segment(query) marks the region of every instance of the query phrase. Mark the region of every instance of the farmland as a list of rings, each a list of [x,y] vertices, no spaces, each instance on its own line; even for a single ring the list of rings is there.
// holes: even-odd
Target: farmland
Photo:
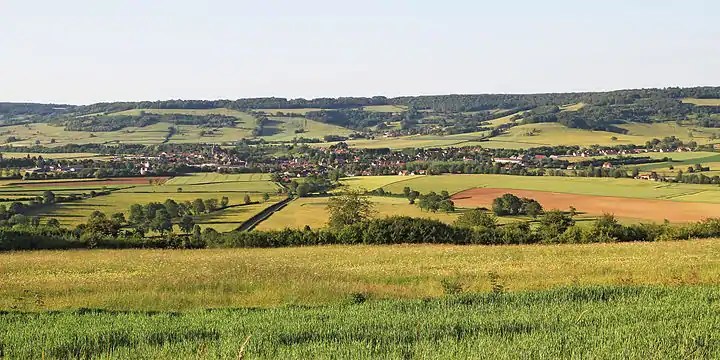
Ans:
[[[540,123],[515,126],[509,129],[507,133],[489,139],[483,146],[489,148],[526,148],[544,146],[571,145],[589,146],[594,145],[613,146],[631,144],[642,144],[654,138],[662,138],[666,136],[674,136],[686,141],[694,140],[698,143],[706,143],[710,141],[711,134],[718,133],[717,129],[684,126],[666,123],[640,124],[635,123],[618,126],[627,130],[628,134],[620,134],[603,131],[595,131],[569,128],[557,123]],[[693,135],[691,139],[689,135],[691,131]]]
[[[285,227],[296,228],[301,228],[307,225],[313,228],[318,228],[326,226],[329,215],[326,209],[329,197],[314,197],[312,198],[303,198],[293,201],[289,205],[279,212],[273,215],[267,220],[263,222],[258,226],[258,230],[274,230],[281,229]],[[376,212],[375,216],[379,218],[401,215],[405,216],[429,218],[438,220],[448,223],[452,223],[457,217],[458,213],[436,213],[424,212],[416,205],[409,204],[407,199],[395,197],[382,197],[374,196],[369,198],[374,204]]]
[[[321,138],[326,135],[339,135],[346,136],[353,132],[348,129],[338,126],[319,122],[303,118],[291,117],[270,117],[265,126],[262,138],[268,141],[280,141],[289,142],[296,138],[302,137],[309,138]]]
[[[672,199],[676,201],[683,201],[683,197],[695,193],[702,193],[709,196],[720,191],[718,187],[710,187],[702,185],[684,184],[667,184],[629,179],[595,178],[551,177],[522,177],[498,175],[441,175],[439,176],[419,176],[399,182],[392,181],[392,177],[387,177],[388,185],[383,189],[395,193],[402,193],[403,187],[408,186],[423,193],[433,191],[446,190],[452,194],[472,188],[497,188],[544,191],[584,195],[605,196],[611,196],[646,199]],[[361,188],[364,177],[352,183]],[[404,177],[397,176],[398,181]]]
[[[567,211],[573,206],[583,213],[597,214],[610,213],[620,218],[626,219],[631,218],[640,219],[646,221],[657,221],[663,219],[673,222],[683,222],[698,221],[714,214],[720,214],[720,204],[697,203],[687,202],[675,202],[660,200],[636,199],[606,196],[597,196],[577,195],[539,191],[517,190],[486,188],[479,188],[464,191],[457,194],[452,198],[458,206],[469,208],[480,206],[490,208],[494,199],[510,192],[517,196],[534,199],[541,203],[547,209],[556,209]]]
[[[40,314],[11,313],[0,315],[0,324],[5,330],[0,337],[1,348],[9,358],[76,358],[99,357],[111,359],[142,358],[165,359],[192,358],[236,359],[245,357],[262,359],[319,358],[353,358],[358,359],[403,358],[467,358],[639,358],[656,357],[665,359],[714,358],[720,356],[720,348],[714,340],[718,330],[717,299],[720,295],[716,287],[608,287],[580,289],[562,289],[532,293],[469,296],[427,301],[391,301],[354,305],[338,305],[321,308],[283,308],[272,310],[221,310],[175,314],[91,312],[67,312]]]
[[[212,213],[195,216],[195,222],[203,227],[209,227],[219,231],[231,231],[262,210],[285,197],[277,195],[278,185],[270,181],[266,174],[242,174],[226,175],[214,173],[205,173],[181,177],[175,177],[167,182],[167,178],[136,178],[101,180],[43,181],[7,182],[0,188],[0,198],[23,198],[41,196],[43,191],[50,190],[57,194],[67,195],[72,194],[87,194],[91,191],[111,190],[110,194],[76,201],[54,204],[35,211],[29,215],[38,216],[42,219],[57,218],[62,226],[75,226],[85,222],[94,211],[100,211],[109,215],[115,213],[127,213],[131,204],[147,204],[153,202],[163,202],[169,198],[177,202],[191,201],[198,198],[203,199],[228,197],[230,207]],[[243,205],[246,195],[257,204]],[[271,195],[270,199],[266,202],[261,199],[264,193]]]
[[[705,99],[689,98],[685,98],[681,100],[685,103],[688,103],[693,104],[699,106],[720,106],[720,99]]]
[[[720,282],[720,267],[716,264],[720,253],[720,240],[693,241],[575,245],[487,246],[414,245],[398,246],[334,246],[267,249],[212,249],[189,251],[149,250],[40,251],[32,252],[0,253],[3,271],[0,277],[4,285],[0,290],[0,308],[10,308],[15,298],[27,290],[42,295],[45,309],[100,308],[122,310],[194,310],[223,307],[271,307],[288,304],[305,305],[339,304],[352,293],[365,292],[375,299],[437,297],[443,294],[441,279],[457,280],[468,292],[486,292],[490,290],[487,273],[496,272],[504,285],[512,292],[547,289],[563,285],[680,285],[684,284],[711,285]]]

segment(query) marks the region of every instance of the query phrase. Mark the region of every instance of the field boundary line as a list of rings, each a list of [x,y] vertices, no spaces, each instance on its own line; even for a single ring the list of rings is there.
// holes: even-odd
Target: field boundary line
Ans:
[[[236,229],[233,231],[251,231],[261,223],[271,216],[273,214],[281,210],[291,202],[299,198],[297,197],[289,197],[264,209],[249,219],[244,222]]]

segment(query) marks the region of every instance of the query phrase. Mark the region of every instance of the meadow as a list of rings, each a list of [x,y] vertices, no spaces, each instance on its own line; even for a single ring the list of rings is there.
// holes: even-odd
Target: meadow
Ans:
[[[33,157],[39,157],[41,156],[46,159],[55,159],[78,160],[92,159],[95,160],[102,160],[104,161],[112,159],[112,156],[101,155],[92,153],[34,153],[12,152],[2,152],[2,158],[24,158],[28,156]]]
[[[258,230],[278,230],[286,227],[295,228],[302,228],[307,225],[314,229],[325,227],[329,218],[329,214],[326,209],[329,197],[311,197],[297,199],[291,202],[284,208],[271,216],[257,227]],[[453,223],[460,214],[459,212],[451,213],[447,213],[439,212],[435,213],[422,211],[418,206],[409,204],[407,199],[399,197],[386,197],[372,196],[368,199],[373,202],[375,211],[375,217],[380,218],[401,215],[406,216],[428,218],[442,221],[449,224]]]
[[[340,305],[319,308],[291,307],[270,310],[232,309],[184,313],[164,313],[83,311],[30,314],[13,312],[0,314],[0,353],[10,358],[38,358],[168,359],[191,358],[236,359],[297,359],[320,358],[387,359],[443,359],[476,358],[510,359],[647,358],[678,359],[720,357],[718,302],[720,291],[717,287],[594,287],[590,288],[568,288],[528,293],[453,296],[435,300],[416,301],[402,300]]]
[[[346,136],[354,131],[335,125],[327,124],[303,118],[291,117],[270,117],[265,126],[261,137],[267,141],[284,142],[289,142],[296,138],[304,137],[307,138],[322,138],[327,135],[335,135]]]
[[[705,99],[689,98],[685,98],[681,101],[685,103],[690,103],[699,106],[720,106],[720,99]]]
[[[483,143],[484,148],[525,148],[545,146],[570,145],[590,146],[594,145],[611,146],[633,144],[642,144],[654,138],[662,138],[668,136],[675,136],[684,141],[695,141],[699,144],[705,144],[710,142],[710,136],[714,133],[718,133],[717,129],[678,125],[674,123],[632,124],[618,125],[628,131],[627,135],[602,131],[595,131],[571,128],[557,123],[536,123],[516,126],[509,129],[507,133],[494,137]]]
[[[542,290],[563,286],[620,285],[717,285],[720,281],[720,239],[645,243],[617,243],[573,245],[474,246],[428,245],[368,246],[363,245],[252,249],[159,250],[92,250],[20,252],[0,253],[3,270],[0,274],[0,310],[18,306],[17,299],[27,292],[42,299],[42,304],[21,304],[28,310],[54,310],[88,308],[120,310],[194,311],[207,308],[274,307],[285,305],[324,305],[344,303],[354,293],[363,293],[372,299],[415,299],[440,297],[445,293],[443,281],[458,283],[466,292],[489,292],[493,287],[487,276],[489,272],[497,273],[497,280],[510,292]]]
[[[455,174],[451,175],[404,177],[400,176],[389,176],[382,179],[387,185],[371,177],[364,177],[350,178],[353,187],[364,187],[370,190],[379,187],[396,194],[401,194],[404,187],[408,186],[423,193],[433,191],[438,192],[445,190],[452,194],[472,188],[497,188],[544,191],[583,195],[610,196],[646,199],[671,199],[677,201],[684,201],[687,196],[694,194],[701,194],[708,197],[708,202],[713,203],[717,202],[716,198],[720,193],[720,188],[706,185],[660,183],[649,181],[643,181],[631,179],[556,177],[547,176],[539,177],[531,177],[500,175],[476,175]]]

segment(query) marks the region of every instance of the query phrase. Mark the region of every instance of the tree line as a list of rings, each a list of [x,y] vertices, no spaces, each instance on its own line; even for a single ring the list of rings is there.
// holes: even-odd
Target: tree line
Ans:
[[[60,249],[79,248],[185,248],[234,247],[257,248],[345,244],[387,245],[394,244],[427,244],[486,245],[584,243],[611,242],[639,242],[712,238],[720,236],[720,219],[714,218],[687,224],[621,224],[611,215],[606,214],[592,225],[578,226],[569,215],[558,211],[546,211],[539,219],[536,227],[526,222],[515,222],[499,226],[494,216],[480,210],[474,210],[463,214],[453,226],[435,220],[397,216],[381,219],[371,219],[339,227],[331,227],[315,230],[309,228],[272,231],[260,231],[219,233],[209,228],[201,231],[195,225],[190,235],[168,233],[162,237],[149,238],[134,236],[91,236],[71,230],[43,225],[38,226],[18,225],[11,227],[0,227],[0,250]]]

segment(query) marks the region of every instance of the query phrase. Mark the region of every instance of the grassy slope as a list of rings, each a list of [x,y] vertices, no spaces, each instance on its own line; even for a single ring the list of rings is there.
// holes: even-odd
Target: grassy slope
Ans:
[[[0,289],[0,309],[8,309],[25,290],[38,293],[44,300],[44,309],[93,308],[151,310],[187,310],[218,307],[275,306],[286,304],[329,304],[343,302],[351,293],[366,292],[374,299],[435,297],[443,294],[441,279],[454,279],[469,291],[489,291],[488,271],[497,272],[501,283],[512,291],[545,289],[563,285],[621,284],[716,284],[720,279],[720,240],[676,241],[675,242],[531,246],[456,246],[434,245],[410,246],[335,246],[265,249],[216,249],[185,251],[165,250],[136,250],[46,251],[0,253],[3,285]]]
[[[619,134],[602,131],[594,131],[568,128],[560,124],[554,123],[542,123],[538,124],[530,124],[517,126],[509,129],[508,133],[492,138],[482,145],[489,148],[525,148],[542,146],[565,145],[579,145],[583,146],[598,145],[610,146],[628,144],[644,144],[646,141],[667,136],[675,136],[685,141],[693,140],[701,144],[710,142],[709,136],[714,129],[681,126],[667,123],[645,124],[628,124],[619,126],[628,130],[629,134]],[[539,130],[535,135],[527,136],[533,129]],[[693,130],[693,138],[689,136],[689,130]],[[618,140],[611,140],[614,136]]]
[[[68,144],[107,143],[112,143],[121,142],[125,143],[158,144],[162,142],[168,132],[170,124],[166,123],[160,123],[140,128],[130,127],[118,131],[108,132],[97,132],[97,133],[77,131],[65,131],[63,127],[59,126],[54,126],[44,123],[39,123],[35,124],[8,126],[2,129],[6,133],[0,140],[0,145],[4,145],[8,136],[14,136],[22,139],[22,141],[10,143],[11,145],[18,146],[30,146],[35,145],[35,140],[40,140],[42,146],[56,146]],[[57,140],[54,144],[50,144],[51,139]],[[94,133],[95,137],[91,137]]]
[[[139,116],[141,112],[156,114],[175,114],[198,115],[200,116],[205,115],[219,115],[232,116],[237,118],[243,122],[250,122],[254,121],[252,116],[244,112],[223,108],[217,108],[215,109],[134,109],[108,114],[109,115],[124,115]]]
[[[325,135],[339,135],[346,136],[354,131],[338,126],[319,122],[303,118],[283,117],[271,117],[269,124],[265,126],[265,131],[262,138],[268,141],[290,141],[297,137],[314,138],[318,138],[322,139]],[[304,129],[304,133],[296,133],[294,131]]]
[[[690,98],[686,98],[681,100],[685,103],[689,103],[694,104],[698,106],[720,106],[720,99],[702,99]]]
[[[28,156],[32,157],[36,157],[41,156],[46,159],[65,159],[82,160],[86,159],[101,160],[108,160],[112,158],[112,156],[108,156],[90,153],[32,153],[10,152],[3,152],[2,155],[3,158],[24,158]]]

